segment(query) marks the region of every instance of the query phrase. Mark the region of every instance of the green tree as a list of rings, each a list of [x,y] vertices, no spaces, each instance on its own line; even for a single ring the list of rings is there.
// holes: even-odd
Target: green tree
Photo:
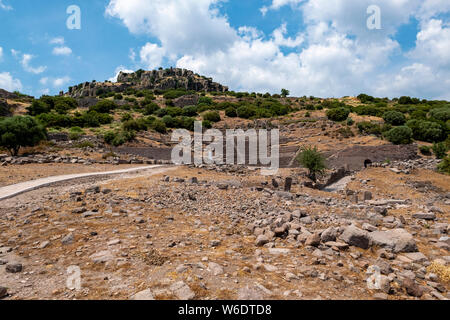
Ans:
[[[0,121],[0,145],[10,151],[11,155],[17,155],[21,147],[34,146],[46,138],[46,133],[44,128],[35,121],[32,117],[26,116],[13,116]]]
[[[403,113],[396,111],[389,111],[385,113],[384,112],[383,118],[385,122],[394,126],[404,125],[406,121],[406,119]]]
[[[299,154],[296,158],[296,161],[303,167],[309,169],[308,176],[312,181],[317,182],[317,174],[323,174],[326,169],[325,159],[323,155],[318,151],[317,147],[306,146],[301,148],[301,152]]]
[[[386,139],[392,143],[397,145],[402,144],[408,144],[412,142],[412,138],[413,134],[412,130],[409,127],[405,126],[400,126],[394,128],[387,132],[385,134]]]
[[[290,91],[286,89],[282,89],[281,91],[281,95],[284,99],[285,98],[290,95]]]

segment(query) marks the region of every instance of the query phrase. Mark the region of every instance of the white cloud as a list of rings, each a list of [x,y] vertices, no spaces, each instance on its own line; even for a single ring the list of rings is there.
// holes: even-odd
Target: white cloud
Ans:
[[[123,66],[120,66],[116,68],[115,72],[115,76],[111,78],[107,79],[112,82],[117,82],[117,79],[120,73],[121,72],[128,73],[132,73],[135,71],[131,70],[130,70]]]
[[[154,0],[150,1],[142,0],[111,0],[106,10],[107,15],[121,19],[132,34],[146,34],[158,37],[163,48],[168,52],[178,54],[188,54],[214,52],[229,47],[238,37],[235,30],[231,28],[226,18],[220,15],[214,7],[221,0]]]
[[[23,54],[20,63],[21,61],[22,67],[23,67],[25,71],[32,73],[37,74],[43,73],[47,68],[46,66],[40,66],[35,68],[35,67],[30,66],[30,63],[34,56],[30,54]],[[17,58],[19,53],[16,51],[12,54],[15,55]]]
[[[368,6],[374,4],[373,0],[274,0],[265,8],[265,12],[289,5],[303,14],[305,27],[302,33],[289,37],[286,24],[282,24],[267,36],[255,27],[243,26],[233,29],[229,24],[226,16],[220,14],[216,7],[222,0],[156,0],[152,1],[136,0],[110,0],[106,13],[121,20],[132,34],[145,34],[157,38],[160,44],[148,43],[139,52],[141,63],[151,70],[160,66],[165,59],[176,62],[177,66],[210,76],[234,90],[279,92],[281,88],[288,88],[293,95],[337,96],[352,95],[363,92],[392,97],[410,92],[417,97],[419,92],[424,98],[441,97],[447,95],[450,76],[449,64],[450,58],[448,25],[439,19],[429,20],[448,9],[447,0],[379,0],[375,3],[380,6],[382,17],[382,30],[369,30],[366,23]],[[421,31],[417,36],[416,47],[405,55],[394,37],[400,26],[409,22],[413,17],[419,19]],[[392,59],[394,55],[403,59],[402,67]],[[134,62],[137,56],[130,50],[130,59]],[[296,48],[295,52],[286,53],[285,48]]]
[[[52,80],[52,84],[54,86],[52,87],[59,88],[65,85],[71,80],[70,77],[66,76],[61,78],[56,78]]]
[[[52,52],[55,55],[61,55],[66,56],[72,54],[72,49],[66,46],[62,46],[64,47],[55,47]]]
[[[3,58],[3,49],[4,48],[0,47],[0,62]]]
[[[56,37],[50,40],[50,44],[61,45],[62,45],[66,42],[65,41],[64,37]]]
[[[4,10],[9,11],[13,9],[10,5],[7,5],[3,3],[3,0],[0,0],[0,8]]]
[[[143,64],[150,70],[154,69],[161,66],[162,64],[163,59],[166,53],[165,49],[160,47],[156,44],[151,43],[147,43],[146,45],[142,47],[140,51],[140,55],[141,63]]]
[[[22,90],[22,84],[20,80],[18,79],[14,79],[9,72],[3,72],[1,73],[0,74],[0,88],[4,89],[11,92],[16,90],[18,91]]]
[[[277,10],[284,6],[289,5],[293,7],[295,7],[299,4],[305,0],[272,0],[272,4],[269,6],[265,6],[260,9],[261,12],[264,16],[270,10]]]
[[[49,78],[47,77],[43,77],[45,78],[41,78],[39,82],[40,82],[40,84],[44,85],[48,85],[47,84],[49,80]]]
[[[16,49],[11,49],[11,53],[14,58],[18,58],[20,54],[20,51],[14,50]]]

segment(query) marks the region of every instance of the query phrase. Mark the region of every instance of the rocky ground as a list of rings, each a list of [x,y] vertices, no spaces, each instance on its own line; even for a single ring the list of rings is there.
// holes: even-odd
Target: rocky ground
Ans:
[[[274,179],[260,175],[258,170],[245,168],[167,167],[148,174],[126,175],[98,181],[88,179],[34,191],[2,202],[0,213],[0,295],[6,299],[440,299],[450,299],[450,241],[449,236],[450,185],[448,177],[427,169],[428,161],[395,163],[356,172],[331,193],[307,188],[305,174],[301,169],[282,169]],[[71,273],[71,265],[81,269],[81,290],[67,289],[67,280]],[[292,189],[285,189],[285,178],[293,178]]]

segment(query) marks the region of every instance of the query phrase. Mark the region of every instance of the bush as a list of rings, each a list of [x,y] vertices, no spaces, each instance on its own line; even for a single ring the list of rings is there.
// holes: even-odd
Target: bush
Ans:
[[[357,114],[362,116],[363,115],[381,117],[383,114],[384,109],[372,105],[368,106],[363,105],[361,106],[355,107],[353,111]]]
[[[374,102],[375,100],[375,98],[366,94],[359,94],[357,98],[362,102],[360,103]]]
[[[352,118],[348,118],[347,120],[347,124],[348,126],[352,126],[355,122]]]
[[[202,125],[203,128],[210,129],[212,128],[212,124],[211,122],[207,120],[203,120]]]
[[[113,101],[104,99],[104,100],[99,101],[95,106],[90,107],[89,111],[94,111],[100,113],[108,113],[117,108],[117,106]]]
[[[383,118],[385,122],[394,126],[397,126],[404,125],[406,121],[406,119],[403,113],[396,111],[389,111],[385,113],[384,112]]]
[[[450,107],[444,107],[446,108],[442,108],[432,109],[430,112],[430,117],[445,122],[449,120],[450,120]]]
[[[162,120],[157,119],[155,120],[154,120],[150,127],[151,127],[151,129],[157,132],[164,134],[167,132],[167,128],[165,124]]]
[[[317,174],[324,174],[326,167],[325,163],[325,159],[323,155],[322,156],[316,147],[302,147],[301,152],[296,158],[296,160],[300,165],[309,170],[308,177],[315,182],[317,179]]]
[[[198,103],[201,104],[212,105],[213,103],[213,102],[212,98],[203,96],[202,95],[199,99]]]
[[[435,122],[414,119],[407,122],[406,125],[412,130],[414,139],[421,141],[432,142],[436,142],[444,140],[446,135],[444,130],[440,124]]]
[[[438,166],[437,168],[439,173],[449,174],[450,176],[450,156],[448,156],[443,159],[443,160]]]
[[[34,146],[46,138],[46,132],[44,128],[35,121],[32,117],[26,116],[15,116],[6,118],[0,121],[0,146],[5,148],[10,151],[11,155],[17,155],[21,147]]]
[[[203,120],[209,121],[212,122],[217,122],[221,121],[221,117],[219,113],[220,112],[215,111],[211,111],[206,113],[203,115]]]
[[[420,146],[419,149],[421,153],[422,154],[428,156],[430,156],[432,154],[431,149],[431,147],[427,146]]]
[[[256,110],[254,107],[248,106],[242,106],[237,109],[237,113],[238,117],[245,119],[249,119],[255,116],[256,114]]]
[[[328,110],[326,114],[329,120],[336,121],[336,122],[345,121],[348,117],[350,113],[350,110],[346,108],[338,107],[340,108],[336,108]]]
[[[133,120],[133,118],[131,114],[130,113],[126,113],[122,115],[121,122],[125,122],[131,120]]]
[[[197,116],[197,107],[195,106],[187,106],[183,108],[183,115],[188,117],[192,117]]]
[[[156,113],[160,108],[156,103],[152,102],[151,103],[144,105],[143,108],[144,109],[143,112],[144,115],[151,115]]]
[[[447,154],[447,150],[448,151],[446,146],[445,143],[441,142],[439,143],[435,143],[432,148],[434,153],[436,157],[436,158],[441,159],[445,158]]]
[[[413,134],[412,130],[409,127],[405,126],[398,126],[400,127],[396,127],[385,133],[385,138],[392,143],[397,145],[402,144],[408,144],[412,142],[412,138]]]
[[[104,138],[103,136],[105,142],[110,145],[116,146],[116,147],[124,144],[127,142],[134,140],[136,135],[134,131],[122,131],[116,132],[110,131],[106,133],[105,132]]]
[[[119,94],[115,94],[114,97],[115,100],[123,100],[123,98],[122,94],[118,93]]]

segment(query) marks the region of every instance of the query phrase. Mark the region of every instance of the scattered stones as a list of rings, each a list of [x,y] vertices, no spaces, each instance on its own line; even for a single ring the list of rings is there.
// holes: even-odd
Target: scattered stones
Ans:
[[[423,295],[423,291],[419,285],[412,279],[408,278],[405,278],[402,282],[403,287],[405,288],[408,295],[415,297],[420,297]]]
[[[218,264],[213,262],[210,262],[208,265],[209,270],[216,276],[223,274],[224,272],[223,268]]]
[[[436,214],[431,212],[430,213],[426,213],[421,212],[413,214],[413,218],[417,219],[426,220],[435,220],[436,218]]]
[[[68,234],[64,237],[63,238],[61,241],[62,244],[65,245],[69,245],[73,243],[74,241],[74,237],[73,233],[70,233]]]

